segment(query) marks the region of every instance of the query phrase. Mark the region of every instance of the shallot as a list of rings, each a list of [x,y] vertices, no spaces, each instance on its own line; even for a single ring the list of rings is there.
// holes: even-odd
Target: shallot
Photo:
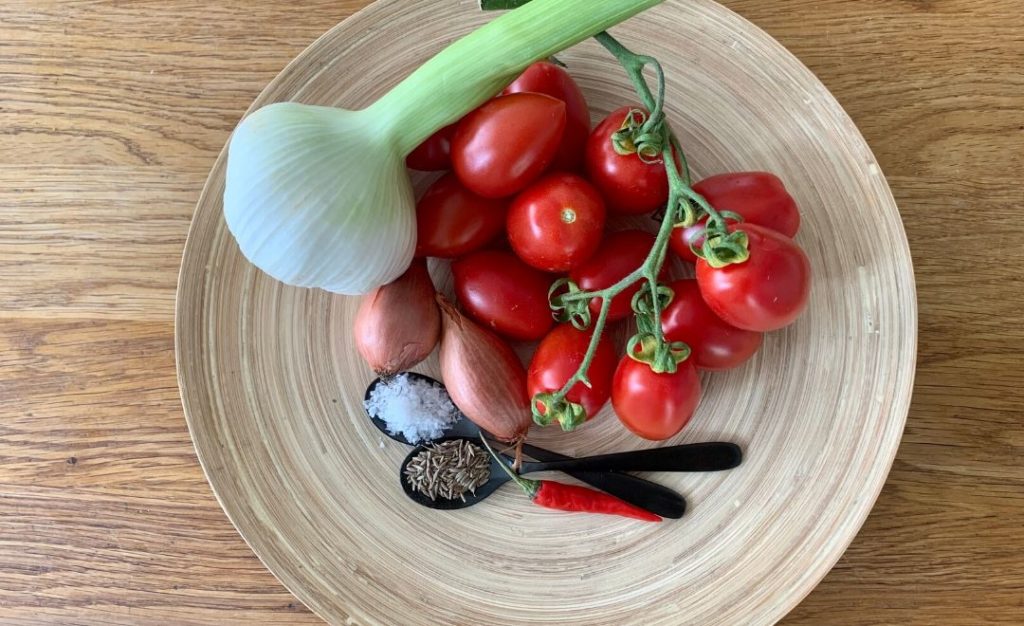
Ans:
[[[414,366],[427,357],[438,343],[440,331],[440,316],[434,299],[435,290],[423,259],[417,259],[403,275],[393,282],[375,289],[363,298],[354,323],[354,336],[356,347],[371,368],[380,376],[390,376]]]
[[[533,421],[526,390],[526,370],[512,348],[495,334],[479,326],[462,314],[447,300],[438,295],[442,316],[442,333],[440,353],[440,364],[442,377],[454,403],[471,421],[500,440],[510,443],[521,443]]]

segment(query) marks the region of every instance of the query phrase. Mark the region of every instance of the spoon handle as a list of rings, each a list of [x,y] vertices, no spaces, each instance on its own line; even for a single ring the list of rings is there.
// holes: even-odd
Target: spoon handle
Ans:
[[[569,475],[585,483],[602,490],[627,502],[643,508],[664,518],[677,519],[682,517],[686,509],[686,500],[676,492],[659,484],[634,476],[613,472],[569,471]],[[551,462],[570,461],[572,458],[525,443],[522,450],[528,455],[542,462]]]
[[[725,442],[705,442],[643,450],[537,463],[524,463],[521,472],[556,471],[570,472],[581,471],[646,471],[701,472],[726,470],[738,466],[742,460],[742,451],[736,444]]]

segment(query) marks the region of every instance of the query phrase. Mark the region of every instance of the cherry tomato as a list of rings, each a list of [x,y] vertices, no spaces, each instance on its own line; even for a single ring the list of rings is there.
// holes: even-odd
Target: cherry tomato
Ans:
[[[611,211],[626,214],[639,214],[648,213],[664,207],[668,198],[668,184],[663,160],[659,159],[646,163],[636,154],[621,155],[616,152],[611,141],[611,136],[618,131],[630,110],[641,108],[634,106],[624,106],[610,113],[591,133],[586,148],[586,166],[589,178],[604,196]]]
[[[665,440],[679,433],[690,420],[700,400],[701,392],[700,380],[695,367],[689,359],[679,364],[676,373],[655,373],[648,364],[637,361],[628,356],[622,356],[613,378],[611,399],[613,407],[623,425],[635,434],[648,440]]]
[[[526,263],[538,269],[551,272],[563,272],[575,268],[592,256],[600,243],[605,223],[605,206],[600,194],[584,179],[573,174],[555,173],[546,176],[529,186],[514,199],[507,215],[507,230],[512,248]]]
[[[406,166],[412,169],[423,171],[440,171],[449,169],[451,165],[450,151],[451,141],[457,125],[453,124],[443,127],[437,131],[412,151],[406,158]]]
[[[416,255],[446,258],[454,258],[480,248],[495,238],[505,225],[506,201],[483,198],[464,188],[454,174],[448,173],[431,185],[417,204],[417,240]]]
[[[453,169],[465,186],[479,195],[491,198],[505,197],[516,193],[540,175],[553,159],[558,149],[566,123],[566,107],[563,102],[546,95],[531,93],[517,93],[492,99],[470,113],[459,122],[452,141],[451,150]]]
[[[583,360],[592,335],[590,331],[581,331],[568,324],[562,324],[555,327],[540,343],[531,361],[528,372],[527,389],[531,397],[542,392],[553,392],[561,389],[568,380],[575,374]],[[583,406],[589,420],[597,414],[610,397],[612,378],[617,364],[617,355],[609,339],[605,335],[599,341],[596,353],[588,370],[588,377],[591,384],[589,388],[582,383],[576,383],[569,391],[567,399]]]
[[[743,363],[756,353],[762,342],[762,333],[732,327],[715,315],[702,298],[697,282],[691,278],[667,284],[674,292],[673,300],[662,313],[662,326],[666,340],[686,342],[692,350],[690,359],[697,368],[712,370],[725,370]]]
[[[800,215],[795,202],[780,179],[771,173],[763,172],[739,172],[715,175],[702,180],[692,188],[698,192],[715,208],[720,211],[732,211],[743,217],[745,222],[762,226],[776,231],[790,238],[796,236],[800,226]]]
[[[748,223],[764,226],[791,238],[797,234],[800,224],[800,215],[796,204],[778,177],[766,172],[739,172],[716,175],[703,180],[692,187],[700,194],[717,210],[737,213]],[[677,229],[672,233],[671,246],[678,256],[691,262],[696,262],[696,257],[690,248],[689,242],[699,247],[703,242],[703,222],[685,229]]]
[[[750,256],[745,262],[714,269],[703,260],[697,261],[696,272],[699,288],[706,303],[719,317],[732,326],[747,330],[765,332],[785,327],[794,321],[805,308],[809,296],[811,273],[808,258],[801,248],[789,238],[775,231],[753,224],[742,223],[731,227],[731,230],[741,230],[748,235]]]
[[[703,244],[706,219],[702,219],[692,226],[674,228],[670,235],[669,244],[674,253],[680,258],[691,263],[696,263],[698,257],[695,255],[690,247],[691,244],[698,248]]]
[[[486,327],[510,338],[522,340],[536,340],[542,338],[553,325],[553,318],[549,308],[548,291],[551,281],[547,275],[528,266],[511,253],[492,250],[482,250],[463,257],[452,263],[451,268],[453,274],[455,291],[459,301],[471,317]]]
[[[546,61],[539,61],[532,65],[501,93],[506,94],[525,92],[541,93],[559,99],[566,104],[566,125],[562,141],[552,167],[559,170],[577,171],[582,169],[585,146],[590,132],[590,113],[583,93],[565,68]]]
[[[626,230],[609,234],[591,258],[571,273],[570,278],[584,290],[591,291],[606,288],[624,278],[643,264],[655,242],[655,237],[649,233],[637,230]],[[632,313],[631,302],[634,295],[640,289],[641,281],[639,281],[613,298],[609,312],[608,321],[614,321],[624,319]],[[595,298],[590,304],[591,310],[596,319],[601,307],[601,299]]]

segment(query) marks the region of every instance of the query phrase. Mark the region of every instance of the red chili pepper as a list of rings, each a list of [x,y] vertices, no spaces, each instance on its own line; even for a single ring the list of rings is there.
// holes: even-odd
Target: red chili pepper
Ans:
[[[573,512],[586,512],[616,515],[651,522],[661,522],[661,517],[644,509],[631,504],[609,494],[591,488],[545,480],[526,479],[513,472],[494,451],[485,437],[480,438],[490,454],[496,459],[502,468],[524,491],[536,504],[552,509]]]
[[[581,486],[546,480],[540,481],[522,479],[525,483],[536,483],[536,490],[532,494],[528,491],[535,503],[548,508],[565,511],[598,513],[616,515],[651,522],[661,522],[661,517],[604,492]]]

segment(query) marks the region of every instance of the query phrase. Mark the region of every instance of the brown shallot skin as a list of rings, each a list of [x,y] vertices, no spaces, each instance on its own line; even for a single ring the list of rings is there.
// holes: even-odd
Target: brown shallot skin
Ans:
[[[369,366],[380,376],[390,376],[410,368],[425,359],[438,343],[440,335],[440,316],[435,299],[435,290],[424,259],[416,259],[405,273],[393,282],[378,288],[364,296],[356,316],[353,330],[356,347]]]
[[[442,321],[440,360],[442,379],[454,403],[467,417],[481,428],[503,441],[510,443],[521,443],[532,423],[532,416],[526,391],[526,370],[512,348],[495,334],[481,327],[461,313],[447,300],[438,295]]]

